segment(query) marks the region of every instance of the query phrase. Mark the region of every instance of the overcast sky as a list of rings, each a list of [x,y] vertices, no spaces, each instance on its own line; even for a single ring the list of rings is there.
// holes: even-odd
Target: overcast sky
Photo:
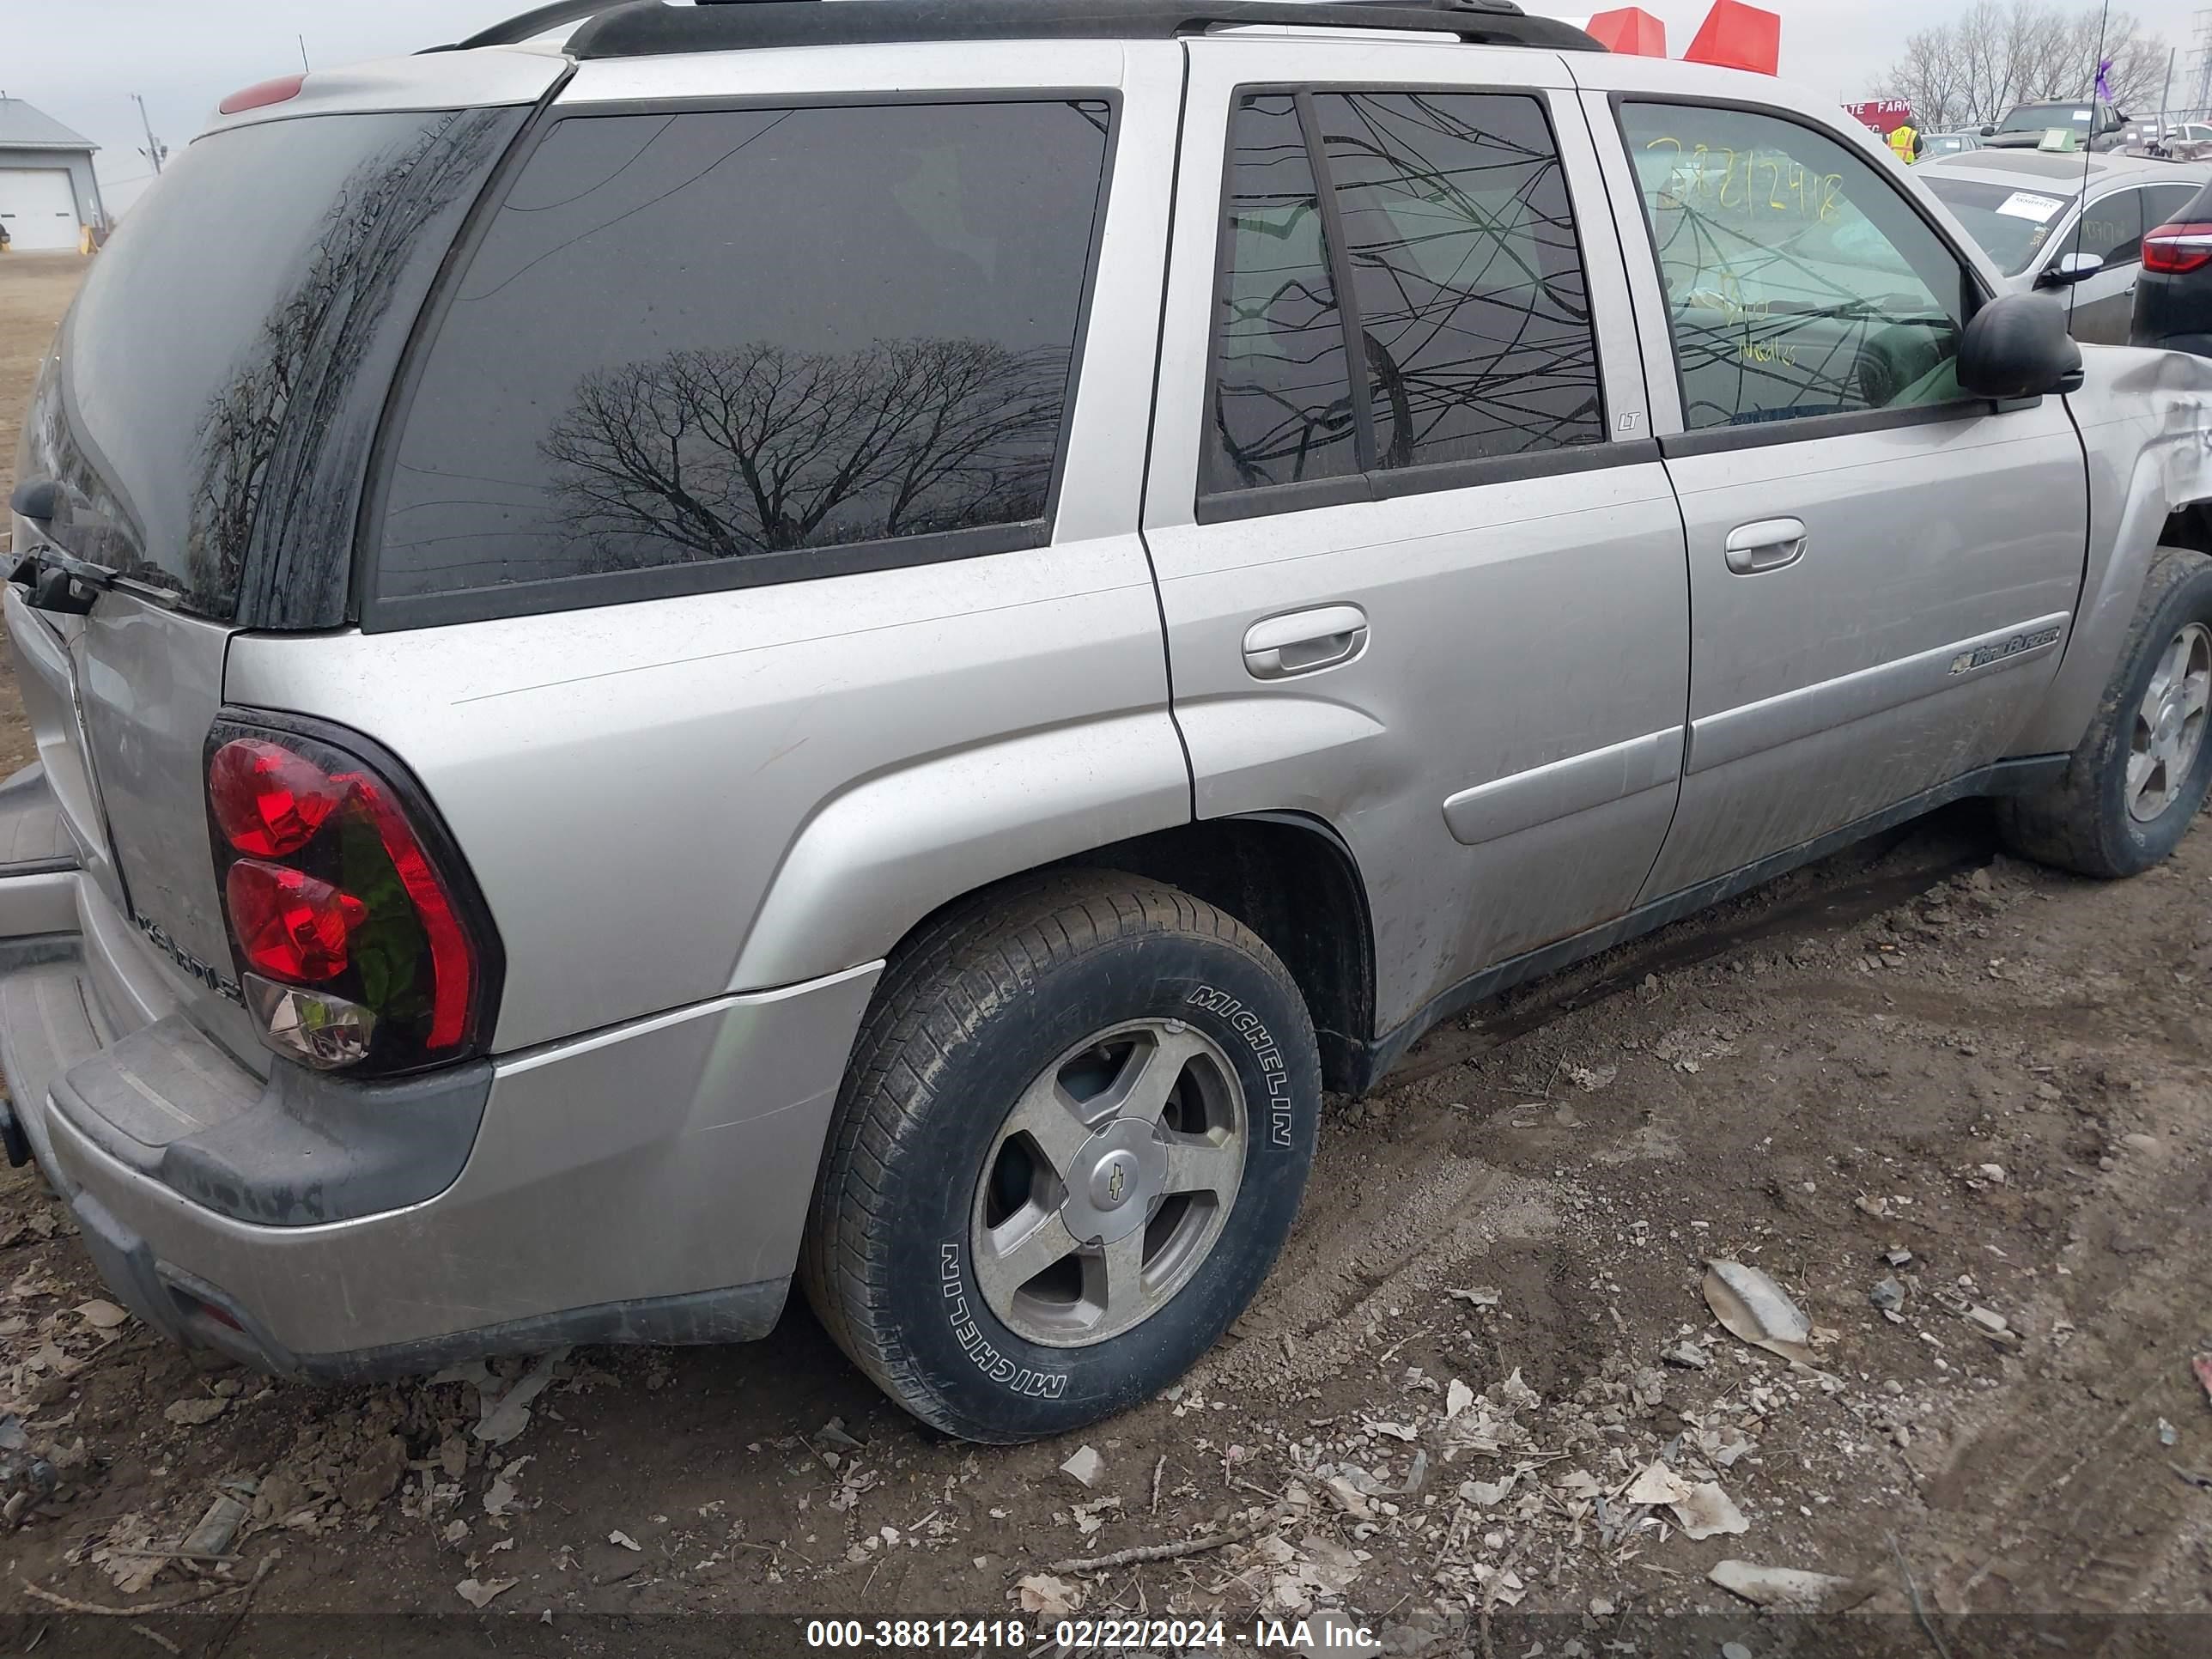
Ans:
[[[448,41],[526,7],[526,0],[0,0],[7,48],[0,56],[0,92],[26,99],[103,146],[97,164],[113,211],[126,206],[149,172],[131,93],[143,94],[156,134],[174,149],[190,139],[222,95],[242,85],[297,69],[302,33],[311,65],[330,66]],[[1968,0],[1780,0],[1783,74],[1842,101],[1868,95],[1907,33],[1962,12]],[[2129,7],[2153,31],[2180,48],[2186,70],[2194,14],[2203,0],[2146,0]],[[1669,51],[1679,56],[1693,34],[1710,0],[1644,0],[1645,9],[1665,21]],[[1527,0],[1530,9],[1573,16],[1603,9],[1606,0]]]

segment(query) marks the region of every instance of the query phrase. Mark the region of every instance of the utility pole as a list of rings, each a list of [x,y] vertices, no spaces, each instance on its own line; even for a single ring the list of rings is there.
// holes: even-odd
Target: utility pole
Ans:
[[[2167,111],[2169,107],[2173,71],[2179,48],[2170,47],[2168,65],[2161,91],[2159,121],[2157,131],[2159,140],[2162,144],[2167,126]]]
[[[147,143],[143,154],[147,155],[157,177],[161,172],[167,148],[161,144],[153,133],[143,96],[134,93],[131,96],[139,107]]]
[[[2197,70],[2195,100],[2191,114],[2202,116],[2212,105],[2212,10],[2200,10],[2197,15],[2197,37],[2194,54]]]

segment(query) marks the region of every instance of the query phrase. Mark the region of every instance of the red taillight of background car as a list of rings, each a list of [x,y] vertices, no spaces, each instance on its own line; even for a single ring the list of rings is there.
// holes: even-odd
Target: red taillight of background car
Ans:
[[[2146,270],[2175,275],[2197,270],[2212,262],[2212,223],[2175,223],[2158,227],[2146,234],[2142,244],[2141,260]]]
[[[480,1051],[499,972],[498,946],[480,898],[441,826],[395,763],[356,735],[223,720],[210,734],[207,774],[210,821],[230,933],[247,1003],[271,1048],[314,1066],[387,1073],[466,1057]]]

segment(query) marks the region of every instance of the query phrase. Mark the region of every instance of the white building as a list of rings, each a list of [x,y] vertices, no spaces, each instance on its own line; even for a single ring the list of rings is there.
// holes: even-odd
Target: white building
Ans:
[[[14,251],[73,250],[79,246],[82,227],[100,223],[104,215],[91,158],[97,146],[21,100],[0,94],[0,222]]]

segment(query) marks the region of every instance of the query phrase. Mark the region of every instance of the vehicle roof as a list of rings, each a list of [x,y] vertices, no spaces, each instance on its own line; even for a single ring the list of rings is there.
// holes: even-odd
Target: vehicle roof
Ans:
[[[1586,32],[1553,18],[1526,16],[1512,0],[1455,0],[1304,3],[1299,0],[766,0],[765,3],[663,4],[659,0],[637,0],[597,11],[568,39],[567,52],[577,60],[738,49],[945,40],[1172,38],[1219,27],[1280,26],[1452,34],[1464,42],[1586,51],[1604,51]],[[462,44],[495,43],[509,37],[495,29]],[[515,22],[527,27],[541,15],[532,12]]]
[[[660,0],[548,0],[433,53],[528,43],[558,47],[577,60],[765,47],[995,40],[1164,39],[1227,28],[1289,27],[1450,36],[1468,43],[1599,52],[1606,50],[1577,26],[1547,16],[1528,17],[1516,0],[845,0],[831,9],[815,0],[703,0],[673,6]]]
[[[2051,152],[1984,148],[1924,161],[1920,166],[1934,174],[2018,188],[2030,185],[2044,192],[2070,197],[2080,194],[2085,178],[2092,189],[2124,182],[2149,182],[2161,179],[2191,185],[2202,183],[2207,175],[2203,168],[2156,159],[2102,152]]]

